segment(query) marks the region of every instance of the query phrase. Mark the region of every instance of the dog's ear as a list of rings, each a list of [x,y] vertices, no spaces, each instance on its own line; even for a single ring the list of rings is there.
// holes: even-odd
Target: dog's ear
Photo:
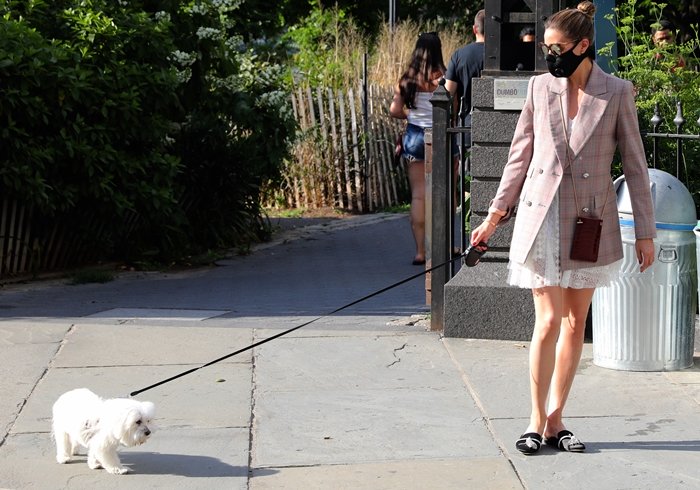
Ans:
[[[138,432],[138,429],[145,420],[144,416],[141,412],[140,407],[136,406],[125,407],[113,414],[112,425],[105,425],[105,427],[110,433],[115,440],[128,447],[134,445],[133,435]]]
[[[153,419],[155,416],[155,407],[153,403],[151,402],[146,401],[144,402],[140,402],[141,408],[140,408],[142,413],[145,418],[149,419]]]
[[[144,420],[144,415],[138,407],[133,407],[126,410],[123,415],[122,425],[123,429],[122,430],[127,432],[133,429],[133,427],[141,424]]]

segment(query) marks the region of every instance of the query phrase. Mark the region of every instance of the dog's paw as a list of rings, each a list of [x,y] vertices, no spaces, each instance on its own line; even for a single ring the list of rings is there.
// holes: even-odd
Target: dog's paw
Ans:
[[[126,467],[114,467],[107,469],[109,473],[117,475],[121,475],[125,474],[129,472],[129,469]]]
[[[71,457],[70,456],[60,455],[61,456],[57,456],[56,459],[59,464],[63,464],[68,463],[71,459]]]
[[[88,467],[93,470],[102,468],[102,466],[99,461],[95,460],[92,460],[88,459]]]

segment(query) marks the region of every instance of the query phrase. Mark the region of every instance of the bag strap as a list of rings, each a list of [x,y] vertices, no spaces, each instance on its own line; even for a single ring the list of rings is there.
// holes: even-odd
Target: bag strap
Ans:
[[[573,162],[570,155],[570,140],[568,132],[567,125],[565,122],[564,115],[565,113],[562,99],[563,98],[561,93],[559,99],[560,105],[560,109],[562,125],[566,140],[566,154],[568,163],[571,170],[572,187],[573,187],[575,203],[577,211],[577,215],[579,215],[579,211],[580,209],[577,197],[575,181],[573,174]],[[610,187],[608,186],[605,199],[600,218],[602,219],[607,203]],[[568,116],[568,110],[567,113]]]

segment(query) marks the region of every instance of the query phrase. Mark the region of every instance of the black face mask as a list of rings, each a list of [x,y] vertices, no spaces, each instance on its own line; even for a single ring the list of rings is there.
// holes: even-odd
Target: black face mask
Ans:
[[[576,55],[574,51],[575,46],[568,51],[560,55],[548,54],[545,58],[549,72],[554,76],[560,78],[562,77],[567,78],[573,74],[580,64],[587,56],[587,51],[580,55]]]

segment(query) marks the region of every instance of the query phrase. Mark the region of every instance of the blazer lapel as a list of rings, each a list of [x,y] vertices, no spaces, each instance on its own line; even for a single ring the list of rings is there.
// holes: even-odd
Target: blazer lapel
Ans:
[[[573,158],[581,151],[594,131],[602,116],[612,95],[607,89],[607,81],[605,73],[598,67],[596,63],[593,63],[593,67],[586,85],[572,133],[570,136],[570,146]]]
[[[555,153],[562,169],[566,168],[568,164],[566,144],[567,140],[563,125],[566,120],[566,114],[562,112],[562,106],[566,107],[567,87],[567,80],[564,78],[555,78],[553,77],[549,84],[548,99],[549,120],[553,144]]]

